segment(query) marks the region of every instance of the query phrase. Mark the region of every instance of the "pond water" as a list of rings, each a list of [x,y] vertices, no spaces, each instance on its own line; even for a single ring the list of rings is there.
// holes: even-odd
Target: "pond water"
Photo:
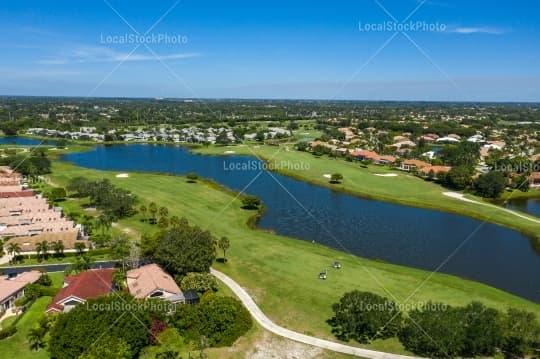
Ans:
[[[29,146],[44,145],[42,146],[48,145],[52,145],[56,143],[54,140],[44,140],[31,138],[19,137],[4,137],[0,136],[0,145],[7,145],[5,144],[12,145]]]
[[[531,198],[529,199],[512,199],[504,206],[507,208],[520,211],[536,216],[540,217],[540,198]]]
[[[267,208],[258,225],[284,235],[318,243],[363,257],[380,259],[389,262],[429,270],[439,269],[439,271],[479,281],[540,303],[540,256],[534,251],[528,238],[513,230],[461,216],[432,210],[420,209],[360,198],[312,185],[261,169],[263,164],[254,158],[242,156],[205,156],[193,154],[183,147],[159,145],[134,144],[130,145],[97,146],[91,151],[66,155],[63,159],[84,167],[106,170],[129,171],[144,171],[183,174],[195,171],[200,177],[210,178],[232,189],[241,190],[247,186],[244,192],[259,196]]]

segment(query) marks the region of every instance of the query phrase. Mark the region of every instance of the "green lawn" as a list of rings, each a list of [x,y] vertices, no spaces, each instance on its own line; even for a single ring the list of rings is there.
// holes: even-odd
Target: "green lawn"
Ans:
[[[51,297],[42,297],[36,300],[36,301],[24,315],[22,319],[17,324],[17,333],[13,336],[0,341],[0,358],[33,359],[45,359],[49,358],[49,354],[43,349],[37,351],[33,351],[29,348],[29,344],[26,338],[29,331],[38,321],[40,317],[44,316],[46,308],[52,299]]]
[[[429,272],[364,259],[301,240],[295,240],[248,227],[247,221],[255,213],[241,209],[241,203],[228,194],[202,182],[190,184],[183,177],[140,173],[130,173],[128,178],[115,178],[116,173],[79,168],[67,163],[54,162],[52,180],[61,185],[65,185],[69,179],[79,175],[88,178],[108,178],[115,184],[133,192],[146,204],[153,200],[159,206],[167,206],[171,215],[184,216],[191,222],[209,230],[216,236],[226,235],[230,240],[231,247],[227,255],[229,260],[227,264],[216,263],[215,267],[229,275],[245,287],[269,317],[282,326],[308,334],[334,339],[325,321],[331,316],[331,304],[337,301],[343,293],[355,289],[365,290],[388,296],[389,291],[400,302],[406,299],[429,276]],[[457,305],[464,305],[473,299],[481,301],[490,306],[502,309],[512,306],[527,309],[540,315],[540,305],[485,285],[444,274],[435,274],[411,299],[412,304],[432,300]],[[135,216],[119,223],[140,233],[155,231],[156,227],[140,221],[140,216]],[[339,260],[344,267],[338,271],[330,271],[328,281],[320,281],[317,277],[318,272],[329,265],[334,260]],[[402,352],[401,346],[393,340],[371,344],[372,348]],[[401,175],[404,179],[400,183],[420,180]]]
[[[442,194],[446,189],[437,184],[423,180],[406,172],[401,171],[384,166],[373,165],[366,168],[361,168],[358,162],[348,162],[342,159],[331,158],[327,156],[317,157],[310,153],[297,151],[293,148],[293,144],[284,144],[280,146],[253,146],[249,145],[231,146],[211,146],[194,148],[194,152],[204,154],[222,154],[226,151],[233,151],[237,154],[254,155],[265,160],[273,159],[272,164],[282,173],[300,180],[361,196],[367,198],[377,199],[411,206],[441,210],[465,215],[471,217],[499,224],[524,232],[540,241],[540,223],[535,223],[518,217],[512,216],[498,209],[465,202],[447,197]],[[323,174],[341,173],[344,177],[342,184],[330,184]],[[397,177],[382,177],[375,174],[397,174]],[[521,196],[521,192],[517,192],[512,195],[506,193],[505,197]],[[470,198],[480,201],[483,199],[471,195]],[[540,191],[531,191],[528,196],[534,193]]]

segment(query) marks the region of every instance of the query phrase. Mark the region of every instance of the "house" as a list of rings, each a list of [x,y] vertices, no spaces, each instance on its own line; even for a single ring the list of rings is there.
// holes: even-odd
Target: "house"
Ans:
[[[435,178],[441,173],[447,173],[451,170],[451,166],[425,166],[427,167],[420,168],[418,172],[422,175],[425,176],[429,176],[430,172],[434,174]]]
[[[64,286],[56,296],[48,307],[45,313],[50,314],[56,312],[67,312],[77,305],[84,303],[89,299],[95,298],[100,296],[109,294],[112,290],[113,286],[113,277],[114,269],[97,269],[78,273],[76,275],[64,277]]]
[[[529,177],[529,183],[530,187],[539,188],[540,188],[540,172],[533,172]]]
[[[376,158],[375,163],[378,164],[384,165],[388,164],[392,164],[396,162],[396,157],[388,155],[381,155],[377,160]]]
[[[157,264],[149,264],[139,268],[131,270],[127,272],[127,283],[129,291],[135,298],[143,299],[148,298],[159,298],[167,300],[173,303],[186,303],[186,298],[172,277],[167,273]]]
[[[426,167],[430,166],[430,164],[426,162],[419,160],[412,159],[410,160],[404,160],[401,164],[399,168],[400,170],[409,171],[415,171],[420,169]]]
[[[3,312],[13,307],[16,300],[24,296],[24,290],[27,285],[37,282],[41,276],[40,271],[30,271],[17,274],[9,274],[0,277],[0,312]]]
[[[352,150],[354,151],[350,151],[350,154],[358,160],[360,161],[367,160],[375,161],[380,157],[378,153],[372,151],[364,150]]]

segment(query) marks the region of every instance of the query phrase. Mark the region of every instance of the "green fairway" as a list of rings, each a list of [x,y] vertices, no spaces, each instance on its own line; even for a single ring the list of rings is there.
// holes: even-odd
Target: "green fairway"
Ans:
[[[502,309],[512,306],[527,309],[540,315],[540,305],[485,285],[444,274],[436,274],[430,277],[430,272],[364,259],[304,241],[284,237],[248,227],[247,221],[255,212],[242,210],[240,201],[233,196],[203,182],[189,183],[183,177],[130,172],[128,178],[116,178],[117,173],[80,168],[67,163],[55,161],[51,178],[55,184],[65,185],[71,177],[83,176],[89,179],[108,178],[116,185],[129,190],[136,194],[145,205],[153,201],[159,206],[167,206],[171,215],[184,216],[192,223],[209,230],[216,236],[227,236],[232,244],[227,254],[228,264],[215,263],[215,267],[229,275],[247,289],[266,314],[278,324],[307,334],[334,339],[325,321],[331,316],[331,304],[337,301],[343,293],[354,289],[365,290],[392,297],[401,302],[415,292],[410,303],[421,303],[429,300],[440,301],[450,304],[463,305],[474,299],[496,308]],[[139,215],[120,222],[120,225],[140,233],[156,231],[157,227],[140,221]],[[318,272],[338,259],[344,267],[338,271],[330,270],[328,281],[318,280]],[[372,348],[401,351],[399,343],[388,341],[371,344]],[[415,178],[404,177],[403,181],[420,181]]]
[[[348,162],[342,159],[331,158],[327,156],[317,157],[309,153],[295,150],[292,144],[273,146],[262,145],[258,146],[245,145],[233,146],[211,146],[194,148],[194,152],[204,154],[218,154],[222,155],[227,151],[234,151],[235,154],[256,156],[264,160],[272,160],[268,162],[279,172],[303,181],[323,186],[368,198],[412,206],[440,210],[461,214],[478,219],[503,225],[525,233],[540,240],[540,224],[510,215],[496,208],[479,205],[465,202],[445,196],[442,193],[448,190],[435,183],[423,180],[406,172],[401,171],[384,166],[371,165],[367,168],[361,168],[358,162]],[[341,184],[331,184],[324,174],[341,173],[344,177]],[[377,174],[391,174],[396,175],[391,177],[377,176]],[[513,195],[507,194],[505,199],[514,196],[520,196],[520,191]],[[478,201],[483,201],[480,197],[468,196]],[[531,191],[528,196],[540,191]]]

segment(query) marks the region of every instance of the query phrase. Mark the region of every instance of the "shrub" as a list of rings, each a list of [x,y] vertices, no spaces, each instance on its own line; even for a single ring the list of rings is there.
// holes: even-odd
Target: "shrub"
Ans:
[[[252,326],[252,319],[249,313],[236,298],[228,297],[222,297],[214,295],[207,295],[202,298],[201,303],[195,306],[184,305],[178,306],[177,310],[173,318],[173,324],[179,331],[185,333],[186,338],[197,342],[204,335],[208,340],[208,344],[213,347],[230,346],[241,336],[245,334]]]
[[[374,339],[383,338],[388,338],[396,335],[400,328],[402,320],[401,314],[397,308],[396,304],[388,299],[372,293],[355,290],[344,295],[339,302],[333,305],[334,317],[328,321],[333,328],[332,330],[336,337],[342,340],[348,340],[353,339],[361,343],[368,343]]]
[[[7,327],[0,330],[0,340],[10,337],[16,333],[17,331],[17,327],[16,329],[15,325],[11,325]]]
[[[194,290],[200,293],[203,293],[209,291],[217,291],[218,285],[216,278],[212,275],[208,273],[192,273],[187,274],[181,281],[180,285],[183,291]]]

